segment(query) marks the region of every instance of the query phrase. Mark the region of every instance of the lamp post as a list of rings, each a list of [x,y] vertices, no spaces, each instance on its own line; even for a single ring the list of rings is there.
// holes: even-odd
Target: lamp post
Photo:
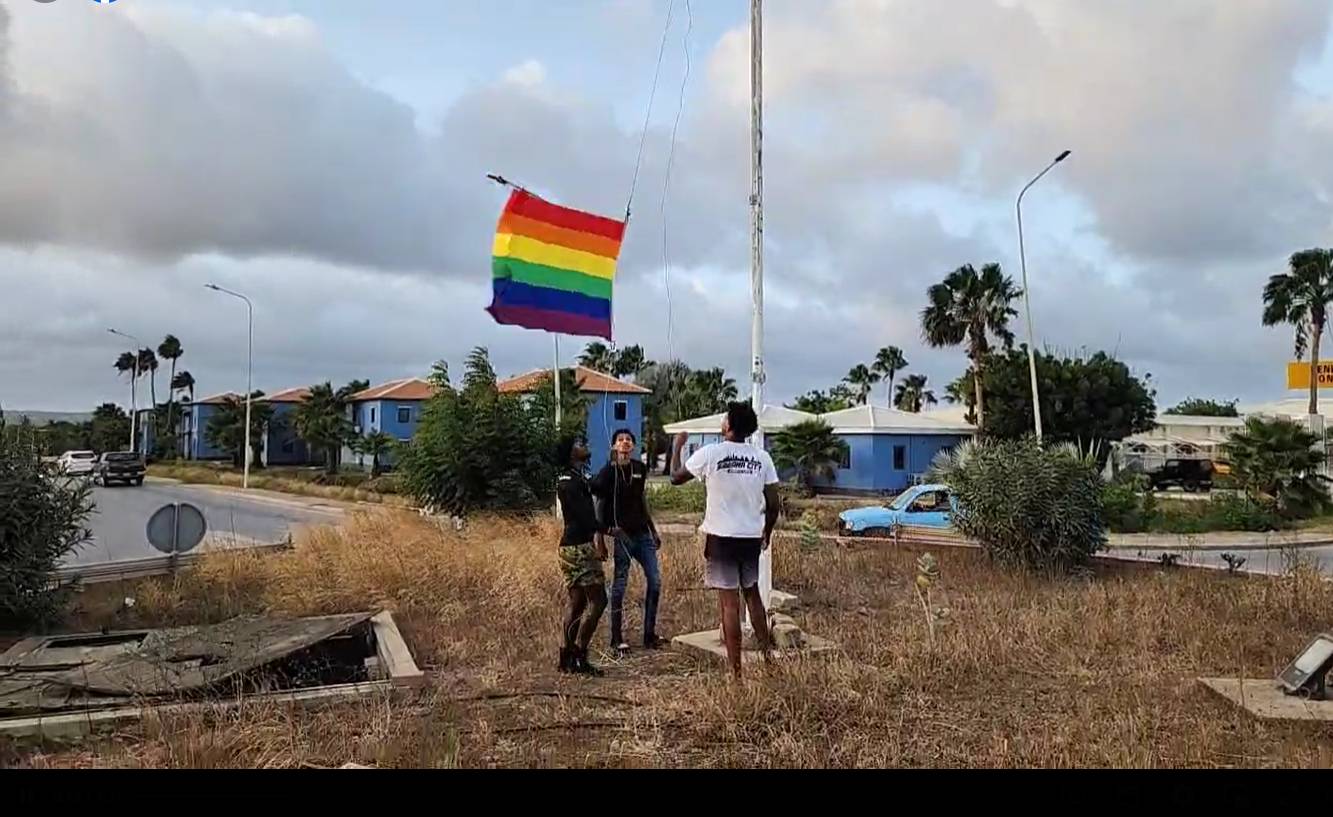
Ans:
[[[1024,186],[1018,195],[1016,202],[1017,225],[1023,286],[1023,292],[1028,342],[1028,351],[1035,433],[1039,444],[1043,435],[1037,376],[1035,361],[1035,342],[1030,305],[1030,293],[1026,265],[1021,206],[1024,194],[1056,165],[1070,156],[1071,150],[1064,150],[1039,173]]]
[[[208,282],[206,288],[240,299],[246,304],[248,329],[247,336],[247,376],[245,398],[245,411],[244,428],[242,441],[243,449],[243,488],[248,488],[248,477],[250,468],[252,447],[250,439],[251,429],[252,374],[253,350],[253,305],[249,298],[242,294]]]
[[[131,386],[131,410],[130,414],[131,422],[129,451],[133,452],[137,450],[137,400],[136,395],[137,379],[139,375],[138,369],[139,351],[141,343],[136,337],[109,327],[108,333],[131,340],[135,345],[131,351],[133,358],[133,364]]]

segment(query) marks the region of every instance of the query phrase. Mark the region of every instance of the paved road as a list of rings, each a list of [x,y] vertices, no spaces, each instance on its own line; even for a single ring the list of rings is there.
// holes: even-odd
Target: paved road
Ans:
[[[299,525],[338,522],[343,516],[343,506],[322,500],[297,497],[277,497],[267,493],[247,493],[213,486],[189,485],[151,479],[140,487],[94,487],[96,507],[88,522],[94,539],[66,560],[66,564],[88,564],[137,559],[161,555],[146,542],[145,526],[152,513],[165,504],[179,501],[194,504],[204,513],[210,532],[206,544],[220,546],[277,542]]]

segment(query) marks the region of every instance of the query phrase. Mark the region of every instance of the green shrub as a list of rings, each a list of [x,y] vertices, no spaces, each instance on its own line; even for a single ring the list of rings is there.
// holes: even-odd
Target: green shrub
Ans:
[[[1103,484],[1094,458],[1082,455],[1070,446],[1042,447],[1031,437],[1016,441],[991,439],[966,443],[937,461],[930,478],[946,483],[958,494],[959,507],[954,524],[965,534],[977,540],[988,555],[999,562],[1038,569],[1066,569],[1087,563],[1094,553],[1104,546],[1106,538],[1102,501]]]
[[[1243,495],[1216,492],[1207,501],[1193,500],[1162,500],[1149,530],[1156,532],[1194,534],[1216,531],[1241,531],[1260,532],[1281,529],[1284,520],[1272,503],[1253,500]]]
[[[91,538],[85,522],[93,507],[90,484],[82,480],[68,480],[57,474],[52,465],[42,464],[35,433],[9,433],[0,415],[0,629],[10,629],[55,618],[61,610],[69,589],[52,587],[50,576],[63,558]]]
[[[557,436],[551,388],[524,402],[516,394],[500,393],[485,349],[479,347],[469,356],[462,388],[453,388],[441,367],[434,377],[438,391],[426,404],[420,425],[410,444],[404,448],[398,470],[404,491],[423,506],[458,515],[481,510],[528,510],[548,506],[553,501],[557,471],[553,456]]]
[[[1136,533],[1150,530],[1157,514],[1157,506],[1147,478],[1140,474],[1122,473],[1102,488],[1103,518],[1109,530],[1120,533]]]
[[[650,482],[648,488],[648,504],[652,511],[668,511],[690,513],[702,513],[705,508],[706,495],[703,484],[697,481],[692,481],[683,485],[677,486],[661,482]]]

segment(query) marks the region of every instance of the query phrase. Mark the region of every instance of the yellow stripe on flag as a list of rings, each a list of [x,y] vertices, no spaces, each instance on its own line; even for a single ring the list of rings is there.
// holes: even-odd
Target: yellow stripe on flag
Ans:
[[[497,233],[493,245],[493,255],[497,257],[507,257],[545,266],[574,271],[610,280],[614,277],[616,261],[599,255],[543,242],[528,237],[504,233]]]

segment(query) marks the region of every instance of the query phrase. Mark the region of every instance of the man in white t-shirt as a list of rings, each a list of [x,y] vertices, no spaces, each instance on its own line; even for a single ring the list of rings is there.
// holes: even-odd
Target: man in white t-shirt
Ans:
[[[739,678],[741,671],[740,596],[744,597],[758,641],[767,659],[771,646],[766,612],[758,586],[760,552],[768,547],[779,515],[778,476],[769,453],[746,442],[758,429],[758,418],[749,403],[731,403],[720,427],[724,442],[701,447],[682,464],[680,459],[689,434],[681,433],[675,440],[671,459],[672,483],[679,485],[698,477],[706,486],[706,510],[700,529],[705,535],[706,586],[718,590],[723,637],[732,671]]]

